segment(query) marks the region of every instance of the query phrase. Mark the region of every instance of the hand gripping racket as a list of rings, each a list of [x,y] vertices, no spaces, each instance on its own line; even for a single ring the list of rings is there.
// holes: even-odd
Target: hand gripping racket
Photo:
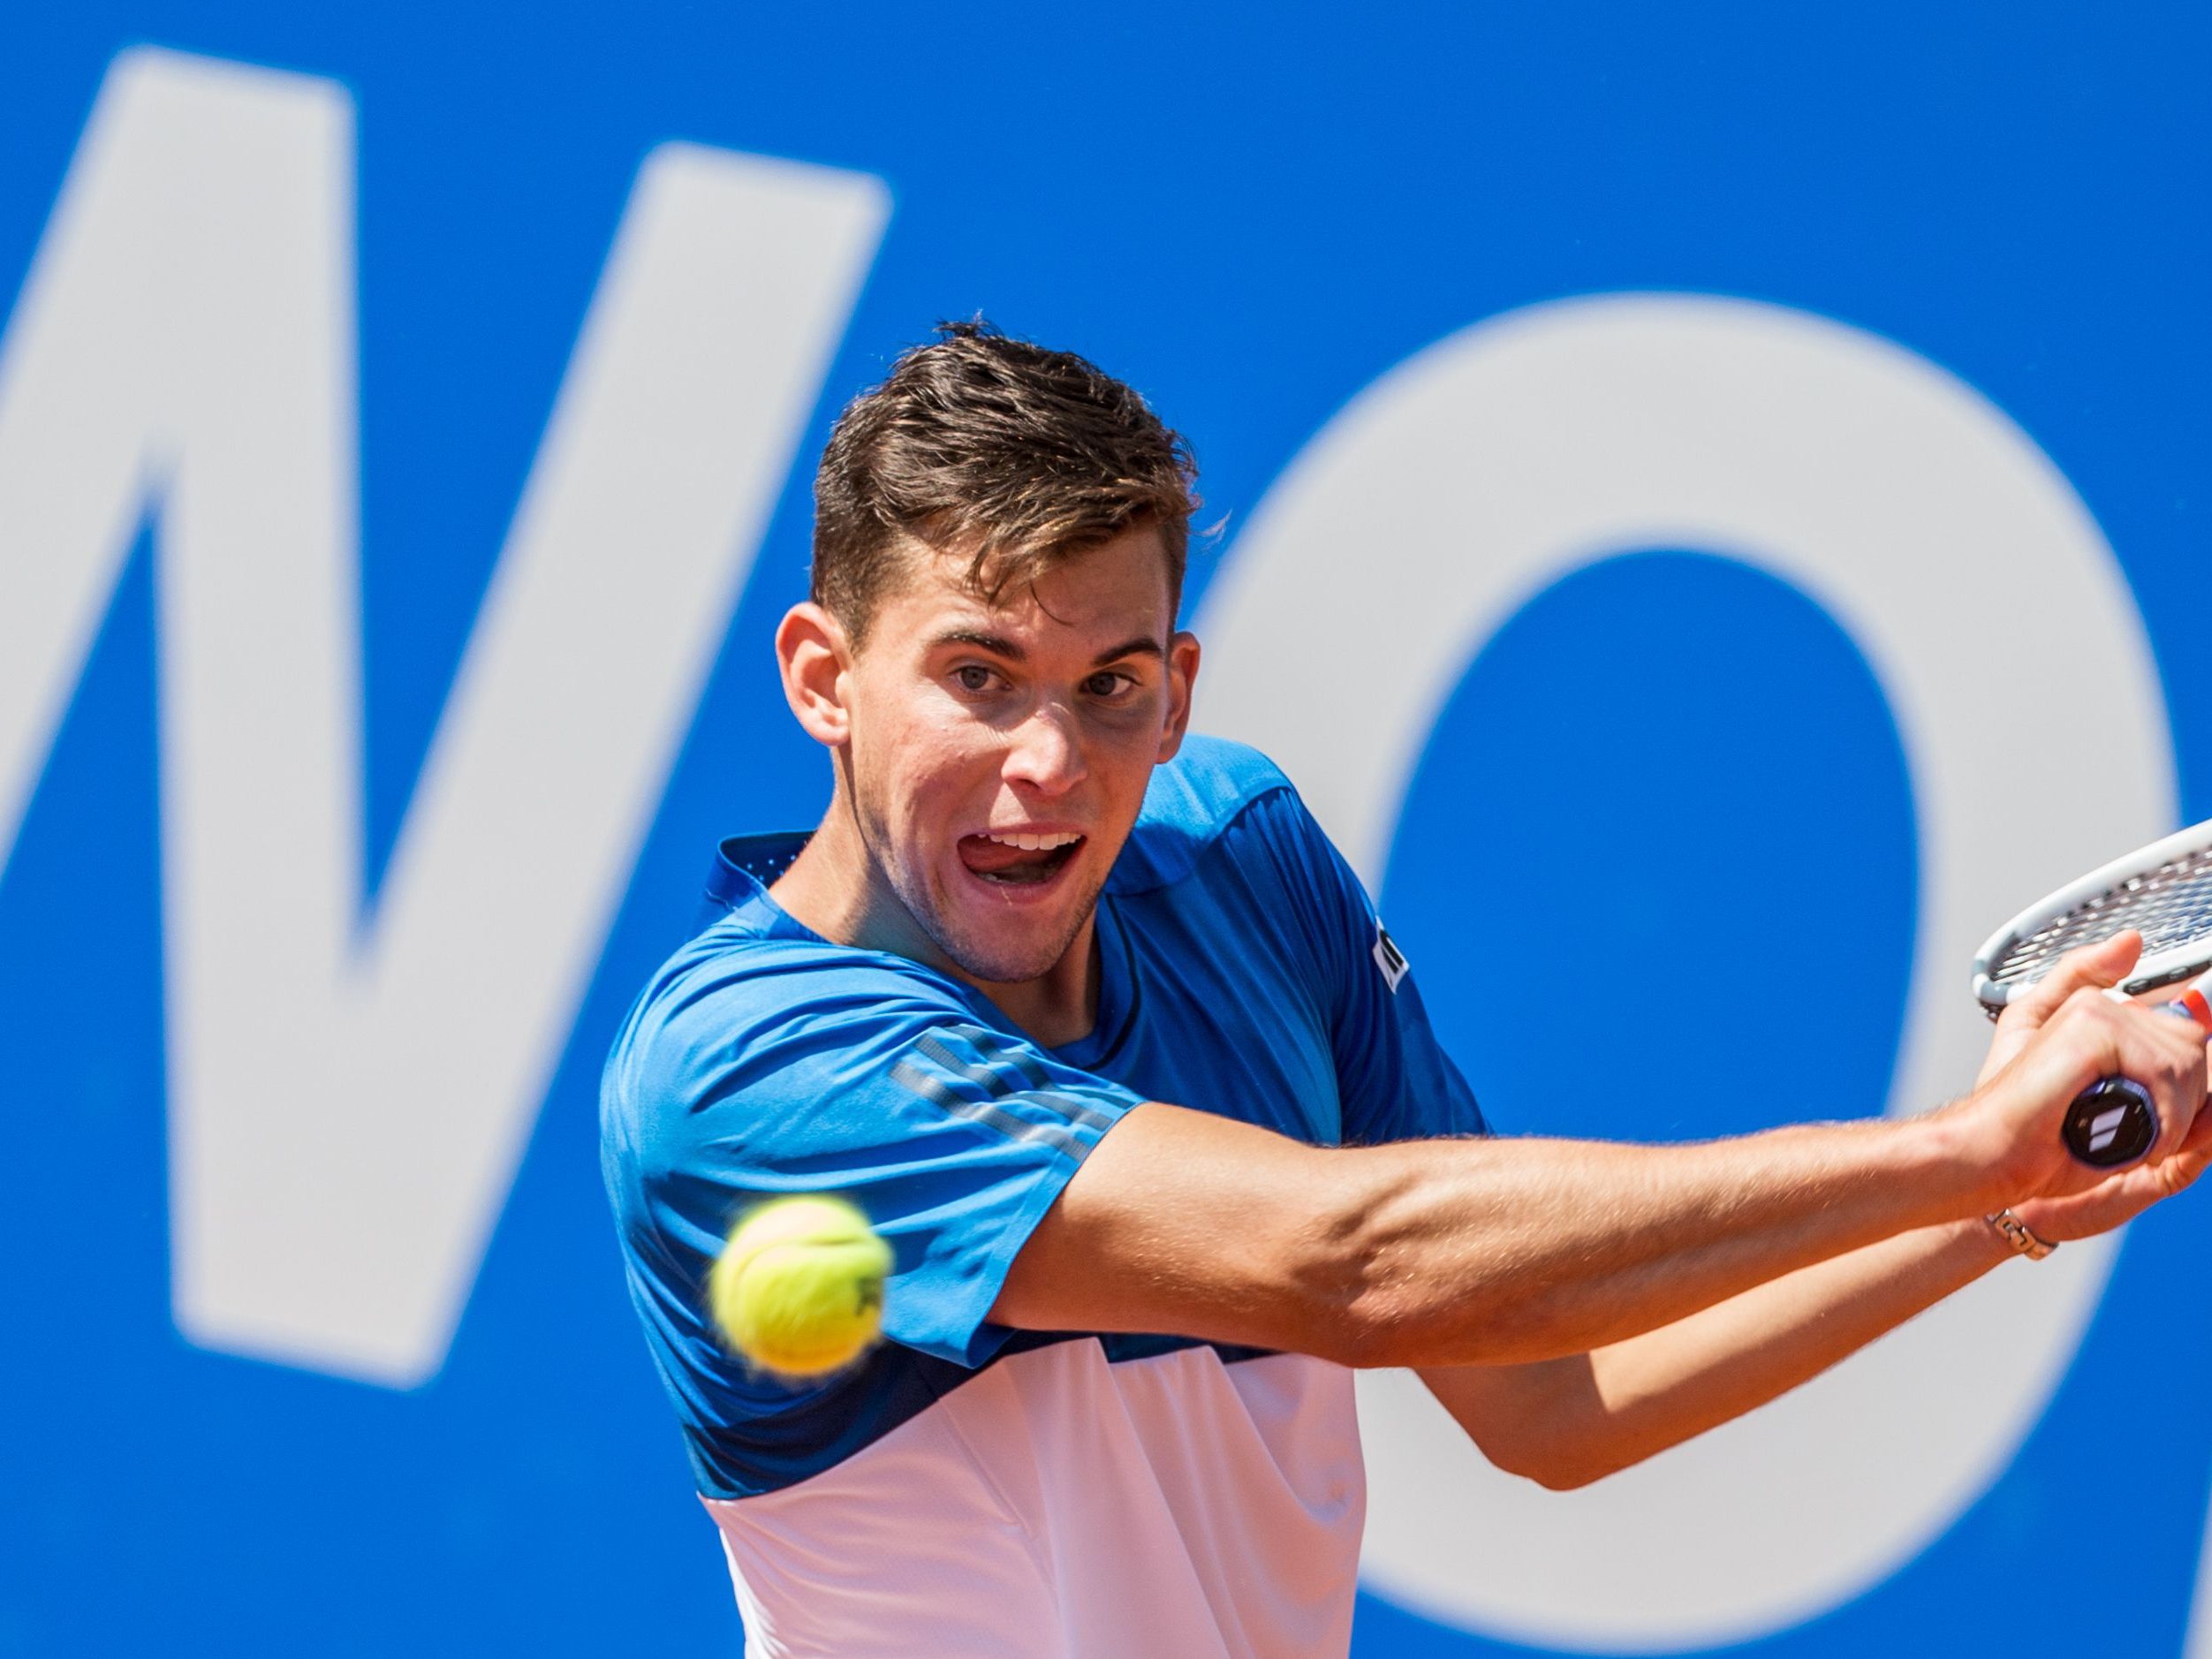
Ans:
[[[2012,919],[1983,946],[1975,961],[1974,993],[1991,1019],[2049,973],[2061,956],[2130,928],[2144,936],[2143,953],[2128,979],[2107,994],[2120,1000],[2189,981],[2165,1011],[2191,1018],[2212,1032],[2212,821],[2167,837],[2082,877]],[[2097,1168],[2114,1168],[2142,1156],[2156,1140],[2160,1125],[2148,1089],[2125,1077],[2106,1077],[2075,1099],[2063,1124],[2063,1139],[2076,1159]]]

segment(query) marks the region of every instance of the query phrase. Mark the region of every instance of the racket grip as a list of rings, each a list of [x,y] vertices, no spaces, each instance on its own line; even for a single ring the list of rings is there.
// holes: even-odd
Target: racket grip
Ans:
[[[2078,1095],[2063,1122],[2062,1136],[2069,1152],[2080,1163],[2099,1169],[2117,1168],[2143,1156],[2155,1141],[2161,1126],[2151,1095],[2144,1087],[2125,1077],[2108,1077]]]
[[[2129,1163],[2147,1154],[2158,1137],[2160,1123],[2150,1093],[2142,1086],[2125,1077],[2109,1077],[2078,1095],[2063,1123],[2062,1138],[2074,1158],[2094,1168],[2110,1169]],[[2179,998],[2163,1004],[2160,1011],[2191,1019],[2212,1032],[2212,1012],[2201,981],[2187,988]]]

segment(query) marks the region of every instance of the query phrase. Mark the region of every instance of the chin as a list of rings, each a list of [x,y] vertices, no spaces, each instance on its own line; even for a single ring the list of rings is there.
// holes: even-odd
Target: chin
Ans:
[[[1072,861],[1046,881],[1011,884],[995,883],[968,869],[956,856],[936,879],[909,900],[907,908],[936,947],[964,974],[986,983],[1011,984],[1042,978],[1062,962],[1093,913],[1102,882],[1092,880],[1084,863]]]
[[[936,943],[962,972],[981,981],[996,984],[1016,983],[1041,978],[1050,971],[1063,959],[1078,929],[1071,928],[1056,943],[1035,943],[1003,938],[954,938],[940,936]]]
[[[938,948],[966,975],[989,984],[1012,984],[1042,978],[1061,964],[1095,907],[1095,889],[1070,906],[1064,918],[1030,908],[1011,906],[1000,914],[964,906],[959,912],[936,911],[928,929]]]

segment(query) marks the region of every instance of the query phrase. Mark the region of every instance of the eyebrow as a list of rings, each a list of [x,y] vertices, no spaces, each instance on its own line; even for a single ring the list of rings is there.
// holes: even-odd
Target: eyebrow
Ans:
[[[938,635],[931,643],[931,651],[954,646],[964,646],[990,653],[1013,663],[1025,663],[1029,659],[1026,649],[1011,640],[995,634],[973,630],[952,630]],[[1097,655],[1092,666],[1101,666],[1134,655],[1164,659],[1164,648],[1159,640],[1150,635],[1134,637]]]

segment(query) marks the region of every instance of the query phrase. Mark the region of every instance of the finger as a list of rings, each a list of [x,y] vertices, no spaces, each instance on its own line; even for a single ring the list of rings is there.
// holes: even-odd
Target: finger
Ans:
[[[2140,958],[2143,941],[2140,933],[2129,928],[2100,942],[2066,953],[2046,976],[2005,1011],[2008,1022],[2039,1025],[2076,992],[2085,989],[2102,990],[2117,985]]]
[[[1976,1079],[1976,1087],[1986,1084],[2012,1061],[2023,1044],[2072,996],[2081,990],[2101,990],[2109,995],[2140,958],[2143,936],[2131,928],[2061,957],[2050,972],[2007,1006],[1997,1021],[1992,1041]]]
[[[2011,1061],[1978,1089],[1976,1099],[1987,1098],[2000,1118],[2010,1120],[2019,1152],[2012,1171],[2023,1184],[2020,1196],[2057,1197],[2089,1191],[2114,1168],[2093,1165],[2072,1155],[2063,1127],[2084,1092],[2102,1079],[2125,1078],[2145,1090],[2156,1122],[2150,1146],[2123,1167],[2161,1164],[2188,1140],[2206,1104],[2205,1049],[2193,1024],[2110,999],[2102,990],[2082,984],[2040,1027],[2024,1034]],[[2097,1149],[2110,1149],[2109,1133]]]
[[[2212,1102],[2212,1072],[2208,1072],[2206,1049],[2200,1034],[2187,1060],[2184,1064],[2177,1087],[2181,1108],[2188,1116],[2176,1137],[2175,1150],[2177,1155],[2198,1140],[2198,1125],[2205,1121],[2207,1105]]]
[[[2174,1155],[2191,1133],[2205,1102],[2205,1054],[2201,1036],[2194,1024],[2145,1010],[2086,986],[2077,989],[2031,1041],[2021,1059],[2035,1059],[2015,1080],[2041,1100],[2041,1110],[2066,1115],[2084,1091],[2102,1079],[2125,1078],[2146,1092],[2156,1121],[2152,1144],[2122,1167],[2159,1164]],[[2077,1163],[2072,1177],[2060,1178],[2051,1192],[2084,1190],[2096,1179],[2096,1168]]]
[[[2165,1197],[2186,1189],[2201,1176],[2210,1161],[2203,1147],[2186,1148],[2162,1167],[2162,1174],[2167,1178]]]
[[[2203,1103],[2201,1045],[2179,1046],[2173,1042],[2170,1031],[2142,1031],[2138,1027],[2122,1040],[2122,1073],[2149,1090],[2159,1118],[2159,1133],[2144,1162],[2157,1165],[2178,1153],[2193,1131]]]
[[[2139,1168],[2110,1176],[2083,1191],[2066,1197],[2027,1200],[2012,1207],[2014,1215],[2037,1237],[2057,1245],[2102,1234],[2132,1219],[2161,1197],[2164,1192],[2156,1173]]]
[[[2179,1157],[2212,1150],[2212,1100],[2208,1100],[2201,1106],[2176,1157]]]
[[[2155,1164],[2172,1155],[2188,1141],[2205,1106],[2206,1055],[2203,1032],[2193,1021],[2127,1004],[2110,1004],[2122,1018],[2117,1053],[2122,1072],[2151,1091],[2160,1117],[2160,1133],[2147,1159]]]
[[[2056,1244],[2094,1236],[2125,1223],[2156,1203],[2186,1190],[2203,1174],[2208,1161],[2204,1148],[2186,1148],[2155,1169],[2138,1165],[2109,1177],[2083,1191],[2064,1198],[2030,1200],[2014,1207],[2014,1213],[2039,1237]]]

